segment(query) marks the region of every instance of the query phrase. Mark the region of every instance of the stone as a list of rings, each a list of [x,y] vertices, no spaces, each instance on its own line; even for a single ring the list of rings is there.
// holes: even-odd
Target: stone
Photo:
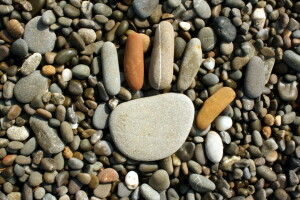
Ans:
[[[11,53],[18,56],[18,57],[22,59],[25,58],[28,53],[28,46],[25,40],[24,40],[20,38],[14,42],[11,47],[10,50]]]
[[[133,2],[133,5],[132,5],[135,12],[140,18],[144,19],[150,16],[155,9],[159,3],[159,0],[137,0]]]
[[[13,126],[9,128],[6,133],[7,137],[11,140],[18,141],[22,141],[26,140],[29,136],[29,130],[23,126],[21,127],[15,126]]]
[[[284,50],[283,58],[284,62],[290,67],[294,70],[298,72],[300,72],[300,55],[299,55],[293,51],[291,50],[286,50],[285,52]]]
[[[119,175],[117,171],[112,168],[105,168],[107,169],[103,169],[98,175],[99,181],[102,183],[108,183],[117,181],[119,179]]]
[[[46,2],[46,0],[34,1],[36,0],[29,0],[29,1],[32,6],[32,10],[30,12],[32,16],[34,16],[38,14],[41,10],[45,4]]]
[[[27,43],[28,45],[29,51],[34,52],[41,53],[39,54],[44,54],[47,52],[51,52],[54,48],[56,40],[56,34],[52,31],[46,26],[42,23],[41,16],[38,16],[32,19],[26,24],[24,34],[24,39]]]
[[[282,100],[287,101],[295,101],[297,99],[298,95],[298,90],[297,85],[298,87],[298,82],[296,81],[291,82],[291,83],[284,81],[284,79],[282,78],[280,78],[277,84],[277,88],[279,96]]]
[[[111,111],[107,103],[103,103],[99,104],[94,113],[92,122],[93,126],[97,129],[103,129],[107,128],[108,122],[108,118]]]
[[[202,0],[193,0],[193,5],[194,9],[198,15],[201,19],[206,19],[210,18],[211,14],[211,9],[208,3],[206,2],[208,1]]]
[[[215,126],[218,131],[224,131],[230,128],[231,128],[231,127],[233,123],[232,118],[228,116],[220,116],[216,118],[214,122]]]
[[[213,19],[212,26],[214,30],[221,39],[225,42],[232,42],[236,37],[237,31],[235,27],[231,22],[229,18],[222,16]]]
[[[176,153],[176,155],[180,160],[182,162],[186,162],[192,159],[192,158],[194,154],[195,148],[195,144],[192,142],[185,142],[178,150]]]
[[[149,82],[152,87],[157,90],[165,89],[171,84],[173,76],[174,49],[174,31],[172,25],[166,21],[161,21],[155,31],[155,33],[151,57],[149,69]]]
[[[100,184],[94,189],[93,193],[96,197],[100,198],[104,198],[108,196],[109,193],[112,186],[109,182],[108,184]]]
[[[196,123],[197,127],[201,130],[205,130],[226,107],[233,101],[236,95],[233,89],[232,89],[228,87],[224,87],[220,89],[206,100],[204,103],[197,116]]]
[[[217,42],[217,36],[213,30],[212,28],[208,27],[203,27],[199,32],[197,37],[199,38],[201,42],[201,46],[203,51],[208,51],[212,50],[215,46]],[[202,1],[206,2],[204,0]]]
[[[245,74],[244,88],[246,95],[250,98],[255,98],[259,97],[262,93],[264,89],[265,81],[265,74],[260,72],[264,72],[264,64],[260,57],[255,56],[251,58],[247,66],[247,68]]]
[[[68,165],[71,169],[76,170],[78,170],[82,168],[84,164],[83,161],[82,161],[77,158],[73,157],[74,158],[70,158],[68,161]]]
[[[192,188],[196,191],[202,193],[210,192],[214,190],[215,190],[216,186],[215,185],[212,181],[205,177],[201,175],[197,174],[191,174],[189,177],[189,182]]]
[[[27,156],[31,154],[36,148],[37,146],[37,142],[35,137],[30,138],[26,143],[25,143],[23,148],[20,151],[21,154]]]
[[[77,55],[77,50],[72,48],[65,48],[67,49],[60,50],[57,54],[54,59],[55,63],[59,65],[62,65],[71,60],[71,58]]]
[[[91,44],[95,42],[97,36],[96,35],[95,31],[92,29],[86,28],[82,28],[78,30],[78,33],[85,43],[87,45]]]
[[[40,185],[43,181],[42,174],[39,172],[32,172],[29,177],[28,182],[30,185],[30,186],[34,187]]]
[[[73,76],[74,76],[79,79],[86,79],[90,74],[90,67],[86,65],[83,64],[79,64],[72,68],[72,72]]]
[[[9,55],[9,48],[7,46],[1,45],[0,46],[0,61],[2,61],[8,57]]]
[[[54,66],[50,65],[44,65],[41,70],[42,74],[45,76],[51,76],[55,75],[56,71],[56,68]]]
[[[34,98],[36,96],[39,94],[42,94],[46,92],[48,88],[48,78],[42,76],[39,70],[35,71],[29,75],[20,79],[16,84],[14,88],[14,96],[19,102],[23,103],[27,103],[31,102]],[[40,84],[35,84],[38,83]]]
[[[125,179],[125,183],[127,187],[127,188],[132,190],[137,188],[139,184],[139,179],[138,174],[134,171],[130,171],[126,174]]]
[[[144,200],[159,200],[161,199],[159,193],[153,189],[153,188],[148,185],[149,184],[143,183],[145,184],[142,184],[140,188],[142,196],[146,199]]]
[[[252,18],[251,18],[253,22],[253,27],[257,28],[259,30],[264,28],[265,23],[266,19],[266,15],[265,8],[258,8],[254,9],[254,10],[252,14]]]
[[[188,89],[195,77],[199,69],[202,62],[202,54],[201,43],[199,39],[197,38],[192,38],[187,45],[183,58],[180,69],[177,84],[177,88],[179,91],[183,91],[187,89]]]
[[[149,185],[154,189],[157,191],[161,191],[166,190],[169,188],[170,184],[169,176],[167,172],[165,170],[161,169],[153,173],[149,180]]]
[[[277,177],[276,173],[269,168],[268,166],[263,165],[258,167],[257,168],[257,175],[263,178],[267,181],[269,182],[273,182],[276,181]]]
[[[223,156],[223,145],[222,140],[218,133],[217,133],[213,131],[209,131],[207,135],[205,141],[205,152],[207,157],[211,162],[216,163],[220,162]]]
[[[204,75],[201,81],[202,81],[203,84],[208,86],[212,86],[218,83],[219,81],[219,80],[218,76],[212,73],[207,73],[209,74]]]
[[[132,192],[132,190],[130,190],[126,187],[125,183],[121,182],[119,184],[118,182],[117,194],[118,196],[122,198],[122,197],[124,198],[129,197]]]
[[[226,43],[228,42],[222,42],[220,45],[220,52],[225,55],[229,55],[233,52],[234,48],[234,46],[232,42]]]
[[[65,146],[61,139],[58,136],[56,129],[51,128],[48,124],[48,121],[45,120],[38,116],[34,115],[35,116],[30,117],[29,124],[35,135],[38,143],[41,148],[46,152],[52,154],[58,153],[62,151],[64,151],[63,150]]]
[[[49,26],[55,23],[56,22],[56,18],[52,10],[49,10],[45,11],[42,15],[42,16],[41,20],[43,24]]]
[[[22,36],[24,32],[24,28],[23,27],[19,21],[15,19],[12,19],[8,21],[6,25],[6,28],[9,34],[13,37],[17,39],[21,37]]]
[[[93,10],[96,15],[104,15],[105,17],[109,17],[112,13],[112,9],[107,5],[102,3],[97,3],[93,6]]]
[[[64,121],[60,124],[60,132],[63,139],[65,143],[71,143],[73,141],[74,137],[73,131],[71,126],[68,122]]]
[[[28,75],[34,72],[37,68],[41,62],[42,58],[42,55],[39,53],[34,53],[25,60],[20,69],[20,72],[24,75]]]
[[[194,108],[190,99],[184,95],[180,94],[169,93],[161,95],[133,100],[119,105],[114,110],[110,115],[109,126],[113,140],[120,151],[126,156],[135,160],[146,161],[150,161],[159,160],[169,156],[178,150],[184,142],[192,126],[194,115]],[[173,112],[182,113],[182,115],[177,115]]]
[[[121,84],[119,67],[117,50],[116,49],[115,45],[111,42],[105,42],[101,50],[102,69],[103,77],[103,81],[106,91],[108,94],[113,96],[118,94],[120,90],[120,86]]]
[[[141,89],[143,85],[144,81],[144,56],[143,43],[142,39],[138,33],[133,33],[128,36],[126,43],[124,55],[124,63],[123,61],[124,68],[124,72],[125,78],[127,83],[130,88],[136,91]]]

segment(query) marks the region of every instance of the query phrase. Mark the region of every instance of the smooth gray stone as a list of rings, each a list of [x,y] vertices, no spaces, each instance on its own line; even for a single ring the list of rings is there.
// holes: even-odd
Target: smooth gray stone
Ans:
[[[262,93],[264,89],[265,81],[264,66],[264,64],[261,58],[257,56],[253,56],[255,57],[252,57],[247,65],[247,67],[245,75],[244,88],[246,95],[250,98],[255,98],[259,97]]]
[[[140,18],[144,19],[150,16],[156,7],[159,3],[159,0],[137,0],[133,1],[133,8],[135,12]]]
[[[10,50],[11,53],[18,56],[21,59],[25,58],[28,53],[28,46],[26,42],[26,41],[20,38],[14,42],[11,47]]]
[[[285,81],[281,78],[280,78],[277,84],[277,88],[279,96],[282,100],[287,101],[295,101],[297,99],[298,95],[298,87],[297,89],[298,82],[296,81],[291,82],[293,83],[289,83]]]
[[[101,3],[97,3],[93,6],[93,10],[96,15],[103,15],[107,17],[108,17],[112,14],[112,10],[108,5]]]
[[[198,192],[203,193],[214,191],[216,187],[214,183],[212,181],[205,177],[201,175],[197,174],[191,174],[189,177],[189,182],[191,186],[194,190]]]
[[[37,69],[40,64],[42,59],[42,55],[39,53],[35,53],[31,55],[23,62],[23,63],[20,69],[20,72],[24,75],[28,75],[32,73]]]
[[[44,24],[48,26],[49,26],[55,23],[56,22],[56,18],[52,10],[48,10],[46,11],[42,14],[42,18],[41,19],[43,23]]]
[[[152,50],[149,71],[149,82],[152,87],[157,90],[165,89],[171,84],[173,76],[174,49],[174,31],[172,25],[166,21],[161,21],[155,31],[155,33]]]
[[[257,175],[263,178],[267,181],[269,182],[273,182],[276,181],[277,177],[275,172],[271,170],[268,166],[263,165],[258,167],[257,168]]]
[[[56,129],[51,128],[48,124],[48,121],[45,120],[38,116],[34,115],[35,116],[30,117],[29,124],[35,135],[37,139],[37,141],[40,147],[46,152],[51,154],[55,154],[60,152],[63,151],[63,150],[65,146],[61,139],[59,137],[57,133]]]
[[[171,155],[181,147],[187,137],[192,125],[194,117],[194,107],[190,99],[186,95],[171,93],[138,99],[123,103],[116,107],[111,114],[109,120],[109,126],[111,135],[116,147],[126,156],[135,160],[146,161],[151,161],[163,159]]]
[[[208,51],[212,50],[215,46],[217,42],[217,36],[212,28],[208,27],[203,27],[199,32],[197,37],[200,39],[203,52],[204,51]]]
[[[283,55],[283,59],[288,65],[289,66],[294,70],[298,72],[300,72],[300,55],[291,50],[286,50]]]
[[[180,91],[184,91],[189,88],[199,69],[202,62],[202,56],[201,41],[197,38],[192,38],[187,45],[183,58],[180,69],[177,84],[177,89]]]
[[[168,174],[165,170],[161,169],[153,173],[153,174],[149,180],[149,185],[154,189],[157,191],[162,191],[168,189],[170,185],[169,175]]]
[[[103,129],[107,128],[108,122],[108,118],[111,111],[107,103],[103,103],[99,104],[94,113],[92,122],[94,127],[97,129]]]
[[[103,75],[103,83],[105,87],[107,93],[112,96],[116,95],[119,93],[121,84],[119,67],[118,56],[117,51],[115,45],[111,42],[105,42],[101,50],[102,69]]]
[[[141,193],[143,197],[147,200],[160,200],[160,196],[159,193],[149,186],[149,185],[145,183],[143,184],[142,184],[140,188],[141,188]]]
[[[211,9],[208,3],[204,0],[193,0],[193,5],[196,12],[200,18],[204,19],[208,19],[211,15]]]
[[[78,64],[80,65],[76,65],[73,69],[72,67],[72,73],[76,78],[81,79],[86,79],[90,74],[90,67],[86,65],[82,64]]]
[[[24,34],[24,40],[27,42],[29,50],[32,52],[37,52],[43,54],[47,52],[51,52],[54,48],[56,40],[56,35],[53,31],[49,30],[48,26],[44,25],[41,20],[41,16],[38,16],[32,19],[26,24]]]
[[[22,103],[27,103],[31,102],[36,95],[45,93],[47,91],[48,87],[48,78],[42,75],[41,74],[39,70],[38,70],[36,71],[35,71],[29,75],[20,79],[16,84],[14,88],[14,95],[17,100]]]
[[[226,17],[222,16],[220,17],[214,18],[212,24],[214,30],[218,35],[218,36],[226,42],[233,42],[236,37],[237,31],[234,25],[232,24],[230,19]]]

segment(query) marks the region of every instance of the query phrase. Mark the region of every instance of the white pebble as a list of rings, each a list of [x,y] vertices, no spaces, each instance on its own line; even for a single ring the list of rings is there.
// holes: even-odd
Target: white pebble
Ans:
[[[29,130],[23,126],[21,127],[15,126],[10,127],[7,131],[7,137],[11,140],[18,141],[22,141],[26,140],[29,136]]]
[[[211,57],[207,58],[207,59],[203,61],[203,65],[206,69],[210,70],[214,69],[215,65],[215,61],[214,58]]]
[[[184,31],[188,31],[191,27],[190,23],[186,22],[180,22],[179,25]]]
[[[125,182],[128,188],[131,189],[135,189],[137,188],[139,184],[139,180],[138,175],[135,171],[130,171],[126,174],[125,178]]]
[[[254,27],[259,29],[263,29],[264,27],[265,22],[266,20],[266,16],[265,9],[263,8],[256,8],[253,13],[252,16],[252,20],[254,24]]]
[[[219,131],[224,131],[228,129],[232,126],[233,123],[231,118],[228,116],[220,116],[216,118],[214,122],[215,124],[216,129]]]
[[[72,71],[69,69],[67,68],[63,70],[62,75],[62,79],[67,82],[71,80],[72,78]]]
[[[210,131],[207,135],[205,141],[205,152],[207,156],[207,157],[211,162],[216,163],[220,162],[223,156],[223,144],[221,138],[218,133],[214,132],[215,131]]]
[[[77,129],[78,127],[78,123],[74,123],[76,124],[71,124],[71,128],[73,129]]]

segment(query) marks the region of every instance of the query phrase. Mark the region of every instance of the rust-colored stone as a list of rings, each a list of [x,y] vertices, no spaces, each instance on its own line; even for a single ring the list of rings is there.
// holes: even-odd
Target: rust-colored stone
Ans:
[[[102,183],[108,183],[117,181],[119,179],[119,175],[118,175],[117,171],[112,168],[107,168],[103,170],[98,174],[99,181]]]

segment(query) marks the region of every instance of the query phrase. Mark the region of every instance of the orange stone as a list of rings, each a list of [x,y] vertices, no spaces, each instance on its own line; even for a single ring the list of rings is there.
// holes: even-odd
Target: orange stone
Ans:
[[[14,162],[17,156],[18,155],[8,155],[3,158],[1,163],[5,166],[9,166],[13,165]]]
[[[143,43],[142,39],[139,34],[135,33],[131,33],[128,37],[127,40],[124,55],[124,72],[125,78],[129,87],[134,90],[139,90],[142,88],[144,81],[144,60],[143,47]]]
[[[56,70],[54,66],[50,65],[44,65],[42,68],[42,74],[46,76],[51,76],[55,74],[56,72]]]
[[[98,174],[99,181],[102,183],[108,183],[117,181],[119,179],[119,175],[116,170],[115,170],[112,168],[107,168],[103,170]]]
[[[204,130],[208,128],[208,127],[215,119],[234,99],[236,95],[234,91],[234,90],[229,87],[223,87],[216,92],[204,102],[203,106],[199,112],[197,116],[196,122],[197,126],[200,130]]]

